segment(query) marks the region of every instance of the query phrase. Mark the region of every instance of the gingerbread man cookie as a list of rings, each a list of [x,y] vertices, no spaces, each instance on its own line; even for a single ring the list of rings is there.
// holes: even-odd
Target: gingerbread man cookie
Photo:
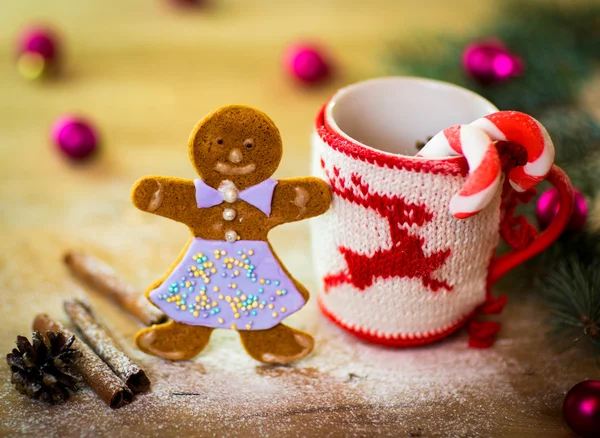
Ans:
[[[217,328],[237,330],[248,354],[262,363],[287,364],[311,353],[314,343],[312,336],[281,324],[282,320],[300,309],[310,297],[308,291],[292,277],[273,251],[267,239],[268,232],[275,226],[324,214],[331,201],[330,189],[324,181],[312,177],[275,180],[270,177],[278,167],[282,153],[282,142],[278,129],[267,115],[257,109],[240,105],[220,107],[200,121],[192,132],[189,142],[189,156],[200,178],[195,180],[153,176],[143,178],[136,183],[132,192],[132,201],[138,209],[182,222],[190,228],[192,237],[168,272],[147,289],[146,297],[172,320],[143,329],[136,335],[136,343],[141,350],[149,354],[172,360],[190,359],[200,353],[206,346],[213,330]]]

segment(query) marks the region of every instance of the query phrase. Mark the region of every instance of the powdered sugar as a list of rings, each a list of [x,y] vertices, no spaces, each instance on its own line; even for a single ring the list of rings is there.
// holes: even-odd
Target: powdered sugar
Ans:
[[[367,430],[390,434],[395,430],[411,432],[412,424],[421,424],[411,416],[418,414],[425,419],[442,404],[459,406],[470,402],[483,381],[493,381],[499,403],[511,390],[504,373],[513,366],[492,350],[480,351],[467,349],[464,339],[452,339],[444,344],[415,350],[394,351],[358,343],[318,315],[313,305],[296,317],[296,323],[317,334],[317,347],[312,355],[291,368],[259,365],[244,353],[234,332],[217,332],[206,351],[195,361],[175,363],[154,359],[132,350],[153,383],[151,392],[138,396],[132,404],[113,412],[86,388],[63,406],[49,406],[20,397],[12,406],[10,416],[4,425],[10,431],[50,436],[118,434],[122,436],[181,434],[202,431],[208,435],[234,432],[241,435],[250,430],[302,436],[322,433],[336,435],[340,433],[362,435]],[[462,435],[484,430],[491,417],[482,413],[466,427],[459,418],[447,418],[443,424],[430,424],[429,432],[440,431]],[[473,406],[474,411],[490,411],[490,406]],[[1,398],[6,399],[9,387],[3,386]]]
[[[464,332],[427,347],[403,350],[391,350],[361,343],[329,322],[317,311],[315,299],[285,323],[313,334],[317,340],[314,353],[291,367],[275,367],[260,365],[245,354],[235,331],[216,331],[207,349],[194,361],[173,363],[146,356],[134,347],[133,336],[140,326],[113,304],[93,293],[88,293],[94,312],[132,359],[146,371],[152,383],[150,392],[136,396],[132,404],[113,411],[87,388],[62,405],[52,407],[23,397],[10,386],[8,367],[0,367],[0,435],[55,436],[166,436],[170,435],[243,436],[269,435],[274,436],[472,436],[511,435],[533,427],[553,429],[565,427],[560,418],[560,404],[568,387],[595,374],[582,375],[582,366],[575,367],[576,351],[560,357],[560,363],[546,345],[543,323],[533,317],[538,309],[532,299],[516,299],[504,319],[506,323],[500,340],[491,350],[468,349]],[[170,262],[186,235],[165,239],[152,227],[138,226],[132,238],[130,226],[114,226],[110,240],[99,234],[73,230],[71,242],[62,240],[48,230],[41,238],[15,233],[4,241],[7,256],[0,255],[0,284],[7,293],[3,309],[6,329],[2,350],[8,352],[17,333],[28,333],[33,314],[44,311],[64,321],[61,302],[65,297],[82,295],[81,284],[71,279],[61,261],[62,250],[80,247],[105,259],[135,285],[149,284]],[[273,232],[273,243],[286,265],[313,292],[318,288],[310,270],[306,268],[306,227],[294,224]],[[149,251],[135,251],[142,241]],[[42,262],[41,254],[53,254]]]

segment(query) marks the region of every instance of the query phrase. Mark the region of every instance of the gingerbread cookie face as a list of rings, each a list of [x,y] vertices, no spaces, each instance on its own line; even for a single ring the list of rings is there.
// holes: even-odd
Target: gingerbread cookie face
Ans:
[[[282,143],[279,131],[270,118],[262,112],[250,107],[239,105],[231,105],[212,112],[199,122],[190,136],[189,145],[190,158],[202,180],[211,187],[218,188],[224,180],[229,180],[240,190],[249,187],[267,179],[275,172],[281,159],[282,151]]]

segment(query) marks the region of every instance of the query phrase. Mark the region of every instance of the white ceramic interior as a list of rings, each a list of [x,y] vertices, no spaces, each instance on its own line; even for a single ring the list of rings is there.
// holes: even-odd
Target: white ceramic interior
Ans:
[[[418,152],[417,141],[426,142],[428,138],[448,127],[459,124],[466,124],[498,110],[493,104],[477,94],[461,87],[447,83],[428,79],[409,77],[389,77],[364,81],[339,90],[325,108],[325,119],[329,127],[343,136],[369,147],[390,153],[411,156]]]

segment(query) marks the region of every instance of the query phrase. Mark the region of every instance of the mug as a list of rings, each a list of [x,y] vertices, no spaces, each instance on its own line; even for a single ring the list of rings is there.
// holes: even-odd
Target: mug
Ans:
[[[552,224],[541,234],[534,233],[516,249],[499,257],[494,256],[502,233],[514,223],[514,208],[520,196],[505,181],[487,206],[477,214],[465,219],[458,219],[449,213],[450,200],[464,185],[469,169],[464,157],[429,158],[417,157],[420,145],[439,132],[454,125],[467,124],[499,110],[480,95],[454,85],[429,79],[406,77],[390,77],[365,81],[341,89],[322,108],[317,117],[312,139],[313,174],[330,182],[333,198],[331,210],[311,223],[313,256],[317,276],[323,283],[318,295],[319,307],[333,322],[361,339],[388,346],[403,347],[425,344],[444,338],[469,322],[470,346],[483,348],[491,345],[501,326],[496,322],[478,322],[475,316],[500,312],[506,301],[506,297],[494,298],[490,287],[506,272],[547,248],[564,230],[573,211],[572,184],[562,170],[553,164],[546,178],[560,193],[560,208]]]

